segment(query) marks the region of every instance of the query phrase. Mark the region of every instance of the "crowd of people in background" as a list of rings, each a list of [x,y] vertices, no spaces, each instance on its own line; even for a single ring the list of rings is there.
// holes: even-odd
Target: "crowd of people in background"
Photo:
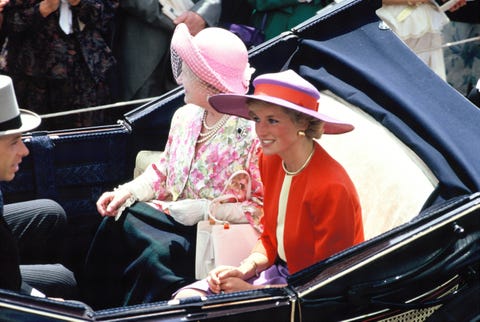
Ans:
[[[209,26],[220,26],[235,15],[237,21],[247,25],[253,23],[259,12],[268,12],[269,17],[263,31],[268,39],[314,15],[325,4],[318,0],[285,6],[284,1],[270,1],[267,8],[264,1],[235,1],[205,0],[193,1],[191,7],[177,16],[166,15],[159,0],[98,0],[92,1],[70,0],[0,0],[0,6],[2,11],[0,73],[12,76],[20,107],[27,107],[42,115],[118,102],[159,96],[177,86],[170,71],[170,42],[175,26],[183,21],[194,34]],[[46,118],[42,124],[45,129],[99,125],[110,121],[108,112],[77,113],[68,118]],[[239,16],[239,10],[245,14]]]
[[[70,0],[0,0],[0,73],[12,77],[20,106],[44,115],[113,103],[157,97],[176,87],[170,68],[170,42],[175,26],[182,22],[186,24],[193,35],[208,26],[231,28],[231,24],[256,28],[263,40],[268,40],[312,17],[320,10],[334,2],[333,0],[292,1],[238,0],[198,0],[191,2],[191,7],[182,13],[168,14],[159,0],[98,0],[92,1]],[[422,49],[418,54],[422,58],[436,52],[438,57],[431,67],[463,95],[467,96],[475,87],[480,74],[480,58],[478,53],[479,41],[443,48],[442,43],[480,36],[480,0],[459,0],[458,4],[446,13],[447,20],[437,22],[443,29],[442,34],[437,32],[435,42]],[[65,118],[44,118],[41,128],[46,129],[99,125],[113,122],[115,117],[106,109],[104,112],[75,113]],[[401,5],[411,8],[409,15],[428,6],[428,1],[384,0],[384,6]]]
[[[1,71],[12,78],[20,108],[28,108],[41,115],[65,110],[105,104],[111,101],[108,78],[108,73],[115,64],[115,59],[109,44],[108,37],[118,4],[116,0],[81,1],[77,0],[33,0],[23,1],[11,0],[4,7],[2,24],[3,44],[1,52],[2,62]],[[69,123],[78,126],[88,126],[104,122],[102,113],[77,113]],[[65,124],[50,124],[44,121],[44,126],[62,126]]]
[[[444,49],[444,56],[448,83],[450,84],[463,95],[467,95],[474,104],[480,107],[478,99],[479,92],[480,70],[480,0],[466,1],[466,5],[454,12],[448,12],[450,23],[444,26],[442,33],[444,43],[450,43],[461,42],[467,39],[476,39],[475,41],[464,43],[455,44]],[[477,97],[475,101],[474,97]]]
[[[376,12],[386,25],[427,65],[441,78],[449,83],[463,95],[468,97],[469,93],[473,91],[480,74],[480,57],[478,50],[480,43],[480,0],[457,0],[445,1],[441,0],[436,2],[429,0],[382,0],[382,6]]]

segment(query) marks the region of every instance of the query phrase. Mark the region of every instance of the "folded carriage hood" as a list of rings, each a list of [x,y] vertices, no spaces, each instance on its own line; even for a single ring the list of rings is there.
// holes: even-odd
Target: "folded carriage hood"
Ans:
[[[462,194],[480,191],[480,131],[477,126],[480,122],[480,110],[432,71],[389,30],[384,28],[374,11],[381,5],[378,1],[364,1],[344,1],[334,8],[327,8],[318,16],[307,21],[293,30],[290,37],[298,36],[298,47],[290,58],[288,67],[295,69],[321,89],[328,89],[345,100],[359,107],[375,118],[415,152],[429,167],[439,180],[439,185],[432,199],[440,201]],[[272,43],[270,48],[260,48],[252,56],[253,65],[262,72],[267,71],[261,66],[273,66],[265,62],[282,42],[280,36],[276,43]],[[289,39],[286,33],[282,38]]]

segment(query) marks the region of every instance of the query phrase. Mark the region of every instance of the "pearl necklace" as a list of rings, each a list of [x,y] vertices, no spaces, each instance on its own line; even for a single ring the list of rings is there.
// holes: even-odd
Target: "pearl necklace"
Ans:
[[[213,138],[213,136],[217,133],[220,128],[224,126],[229,116],[225,114],[212,126],[211,127],[206,124],[206,118],[207,112],[204,112],[202,120],[202,124],[206,131],[202,133],[202,131],[199,135],[200,138],[197,140],[197,144],[206,142]]]
[[[282,165],[284,172],[288,175],[292,176],[296,175],[302,171],[309,163],[314,153],[315,149],[315,147],[314,146],[311,152],[304,163],[298,170],[294,171],[288,171],[286,168],[285,163],[286,162],[282,161]]]

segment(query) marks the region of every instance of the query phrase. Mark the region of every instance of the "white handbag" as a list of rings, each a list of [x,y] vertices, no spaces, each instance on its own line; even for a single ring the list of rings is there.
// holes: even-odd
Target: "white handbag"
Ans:
[[[195,273],[197,279],[204,279],[212,269],[221,265],[238,266],[242,260],[248,256],[258,240],[260,233],[249,224],[233,224],[226,227],[224,225],[214,224],[207,220],[198,223],[197,230],[196,261]]]
[[[209,213],[209,220],[200,221],[197,226],[196,259],[196,278],[199,279],[205,278],[212,269],[220,265],[231,265],[235,266],[239,265],[240,261],[247,257],[258,239],[260,233],[249,223],[243,210],[239,211],[239,207],[234,207],[234,204],[251,198],[251,185],[250,176],[247,171],[240,170],[231,175],[221,195],[210,202]]]

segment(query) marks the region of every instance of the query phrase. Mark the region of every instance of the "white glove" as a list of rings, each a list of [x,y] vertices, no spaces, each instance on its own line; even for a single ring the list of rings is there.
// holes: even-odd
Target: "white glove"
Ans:
[[[211,219],[216,221],[233,223],[237,224],[242,223],[247,223],[248,221],[243,211],[242,203],[232,202],[228,202],[222,203],[216,200],[214,200],[210,205],[210,211]]]
[[[164,208],[176,221],[182,224],[188,226],[196,225],[199,221],[208,219],[208,211],[210,203],[210,200],[204,199],[187,199],[171,202],[167,202]]]

